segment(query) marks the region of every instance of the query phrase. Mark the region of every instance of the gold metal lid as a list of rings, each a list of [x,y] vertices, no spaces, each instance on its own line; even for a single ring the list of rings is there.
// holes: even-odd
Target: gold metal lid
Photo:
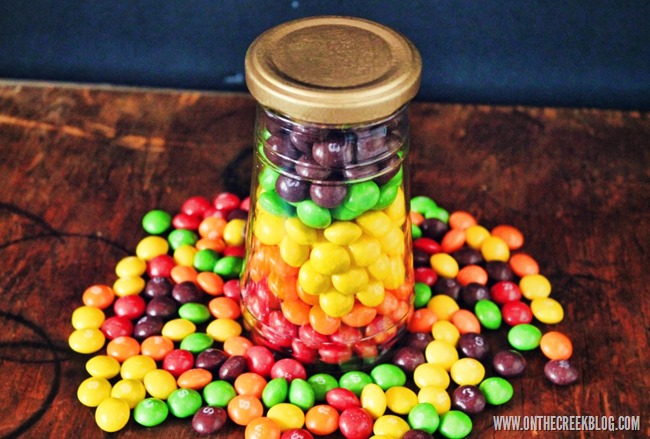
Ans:
[[[332,124],[346,124],[366,122],[389,116],[415,96],[419,88],[422,62],[419,53],[413,44],[398,32],[372,21],[349,17],[331,16],[322,16],[295,20],[270,29],[258,37],[249,48],[245,59],[246,80],[249,91],[260,104],[299,120],[310,122]]]

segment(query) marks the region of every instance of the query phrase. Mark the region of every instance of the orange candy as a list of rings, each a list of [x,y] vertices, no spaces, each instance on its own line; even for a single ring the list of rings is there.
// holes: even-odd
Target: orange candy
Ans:
[[[316,405],[308,410],[305,416],[305,428],[315,435],[322,436],[328,435],[333,433],[338,429],[339,419],[339,414],[337,410],[328,405],[320,404],[322,405]]]
[[[449,216],[448,224],[451,229],[457,229],[464,230],[472,226],[477,224],[477,220],[471,213],[464,211],[453,211]]]
[[[516,250],[522,247],[524,243],[524,237],[521,231],[513,226],[507,225],[498,225],[491,230],[491,235],[499,237],[505,241],[507,245],[510,250]]]
[[[317,332],[324,335],[330,335],[336,332],[340,326],[341,322],[340,318],[331,317],[324,312],[318,305],[313,305],[309,313],[309,322],[313,329]]]
[[[192,282],[196,284],[197,280],[198,273],[195,268],[190,266],[186,266],[176,265],[171,270],[171,278],[176,284],[188,281]]]
[[[297,283],[297,276],[290,276],[292,275],[284,276],[273,272],[268,275],[267,281],[269,288],[273,294],[281,300],[298,300]]]
[[[223,233],[227,223],[226,219],[217,217],[205,217],[199,225],[198,231],[201,238],[216,239],[223,237]]]
[[[95,307],[101,309],[105,309],[111,305],[115,298],[115,294],[112,288],[106,285],[93,285],[85,290],[82,296],[83,305]]]
[[[488,280],[488,275],[485,269],[478,265],[468,265],[461,268],[457,274],[456,279],[460,284],[461,286],[465,286],[471,283],[477,283],[482,285],[486,285]]]
[[[120,336],[110,341],[106,346],[106,353],[121,363],[127,359],[140,353],[140,345],[136,339],[128,336]]]
[[[545,356],[551,360],[566,360],[571,357],[573,350],[572,341],[565,335],[558,331],[550,331],[543,335],[540,341],[540,348]]]
[[[246,372],[239,375],[234,381],[233,386],[239,395],[252,395],[261,400],[263,390],[267,384],[267,380],[259,374],[252,372]]]
[[[145,355],[150,357],[156,361],[162,361],[166,355],[174,349],[174,344],[172,340],[161,335],[155,335],[147,338],[142,341],[140,349],[142,355]]]
[[[201,238],[196,242],[194,246],[195,246],[197,250],[210,249],[216,251],[217,253],[221,253],[225,250],[226,245],[225,241],[221,238]]]
[[[201,289],[203,291],[207,294],[214,296],[219,296],[223,294],[224,281],[218,274],[211,272],[206,271],[198,273],[196,277],[196,282]]]
[[[426,333],[430,333],[434,324],[439,320],[436,315],[430,308],[421,308],[416,310],[415,310],[409,322],[407,327],[408,331],[412,333],[419,332]]]
[[[295,325],[300,326],[309,323],[309,313],[311,309],[312,305],[306,303],[299,299],[294,300],[286,300],[281,303],[281,307],[283,315],[287,320]]]
[[[412,211],[409,212],[409,217],[412,224],[417,226],[421,225],[424,221],[425,219],[424,215],[418,212]]]
[[[471,311],[464,309],[458,309],[451,317],[451,322],[458,330],[460,334],[473,333],[479,334],[481,331],[481,325],[478,319]]]
[[[319,303],[319,297],[318,295],[314,295],[307,293],[301,288],[299,284],[298,284],[296,289],[299,299],[306,303],[310,305],[318,305]]]
[[[281,430],[277,423],[271,419],[266,417],[260,417],[250,421],[245,430],[245,439],[280,439],[281,435]]]
[[[377,314],[377,310],[373,308],[364,305],[360,303],[355,303],[351,311],[346,315],[341,318],[342,322],[349,326],[354,327],[362,327],[366,326],[375,318]]]
[[[264,411],[264,408],[259,398],[251,395],[238,395],[231,399],[227,406],[227,412],[231,420],[238,425],[242,426],[246,426],[253,420],[262,416]]]
[[[249,348],[253,346],[253,344],[248,338],[241,336],[233,336],[225,340],[223,344],[223,349],[229,356],[238,355],[244,355]]]
[[[516,253],[511,256],[508,262],[514,274],[520,277],[525,277],[523,276],[530,275],[539,274],[539,267],[535,259],[527,254],[523,253]]]
[[[241,315],[241,309],[239,305],[236,300],[224,296],[219,297],[215,297],[208,303],[208,307],[213,317],[218,318],[225,318],[235,320]]]
[[[384,295],[384,299],[376,308],[378,314],[385,315],[390,315],[399,305],[399,301],[391,291],[386,290]]]
[[[187,388],[195,390],[199,390],[204,388],[208,384],[212,381],[212,373],[205,369],[199,368],[194,368],[186,371],[181,374],[177,379],[177,383],[179,387],[183,388]]]
[[[450,254],[456,251],[461,249],[465,243],[466,238],[464,229],[455,228],[457,229],[450,229],[443,237],[440,244],[443,252]]]

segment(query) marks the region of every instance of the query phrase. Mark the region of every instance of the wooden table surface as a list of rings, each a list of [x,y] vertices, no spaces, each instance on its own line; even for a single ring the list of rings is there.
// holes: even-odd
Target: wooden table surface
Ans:
[[[134,253],[135,245],[144,235],[139,223],[144,213],[156,207],[176,212],[185,198],[194,195],[213,196],[222,191],[249,193],[250,155],[255,104],[248,95],[125,89],[102,87],[0,82],[0,315],[2,330],[0,337],[0,437],[103,438],[93,419],[94,410],[83,406],[76,400],[76,388],[87,375],[83,367],[89,356],[73,353],[67,345],[72,310],[81,305],[81,294],[89,285],[114,282],[116,261]],[[511,401],[474,417],[473,437],[648,437],[649,422],[650,234],[650,114],[607,110],[446,105],[417,102],[412,105],[411,195],[428,195],[449,211],[460,209],[473,213],[486,228],[503,222],[518,227],[526,235],[525,251],[534,256],[553,287],[552,296],[563,304],[567,318],[556,326],[539,325],[542,330],[559,329],[571,337],[580,378],[573,386],[559,387],[544,379],[542,352],[526,352],[528,368],[523,376],[511,380],[516,393]],[[617,432],[495,432],[492,415],[545,416],[611,416],[638,422],[639,431]],[[163,425],[149,430],[132,422],[115,437],[197,438],[188,420],[170,419]],[[243,429],[230,424],[218,437],[243,438]],[[504,343],[505,329],[490,334],[491,341]]]

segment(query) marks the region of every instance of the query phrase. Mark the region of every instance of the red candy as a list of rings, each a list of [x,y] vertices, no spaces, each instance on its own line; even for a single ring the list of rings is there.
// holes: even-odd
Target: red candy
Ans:
[[[203,220],[203,216],[198,214],[194,214],[192,215],[184,213],[179,213],[172,218],[172,224],[175,229],[180,229],[197,230],[202,220]]]
[[[421,250],[430,255],[442,252],[442,248],[439,243],[434,240],[430,238],[425,237],[421,237],[413,241],[413,248]]]
[[[289,383],[294,379],[298,378],[306,380],[307,376],[306,371],[302,363],[294,359],[288,358],[283,359],[279,360],[272,366],[271,371],[271,378],[285,378]]]
[[[414,273],[414,278],[415,282],[425,283],[429,286],[433,286],[436,282],[438,278],[437,274],[432,268],[428,267],[416,267]]]
[[[513,301],[504,304],[501,309],[503,319],[509,326],[513,326],[524,323],[531,323],[533,319],[533,315],[530,307],[522,301]]]
[[[270,378],[272,368],[275,363],[275,359],[272,352],[267,348],[263,346],[253,346],[248,349],[244,355],[247,362],[249,371],[254,372],[266,378]]]
[[[145,300],[139,295],[131,295],[127,296],[119,297],[115,300],[113,308],[116,315],[122,317],[132,320],[136,319],[144,315],[146,304]]]
[[[224,211],[228,212],[240,207],[241,201],[237,195],[230,193],[221,193],[214,198],[213,203],[214,208],[220,211]]]
[[[326,394],[326,399],[327,403],[338,411],[341,412],[345,411],[346,409],[360,407],[360,401],[358,397],[350,390],[345,388],[335,388],[330,390]]]
[[[521,291],[519,287],[516,283],[509,281],[499,281],[492,286],[490,290],[490,296],[494,302],[502,305],[508,302],[516,301],[520,300],[522,295]]]
[[[180,349],[175,349],[166,355],[163,361],[162,368],[172,374],[176,378],[188,370],[192,369],[194,366],[194,358],[192,353],[186,350]]]
[[[373,435],[373,421],[371,416],[363,409],[359,407],[352,407],[344,410],[339,417],[339,427],[340,431],[346,439],[366,439]]]
[[[160,255],[153,258],[147,262],[147,273],[149,277],[171,277],[171,271],[176,265],[176,263],[172,256],[166,254],[164,255]]]
[[[125,317],[117,316],[113,316],[106,319],[101,326],[101,330],[104,334],[104,335],[108,340],[112,340],[118,337],[125,336],[129,336],[133,335],[134,325],[131,320]]]
[[[313,435],[308,431],[303,429],[290,429],[286,431],[285,431],[280,438],[281,439],[314,439]]]
[[[208,209],[212,207],[212,205],[208,199],[204,197],[200,196],[194,196],[189,198],[182,204],[181,208],[181,212],[187,215],[196,215],[203,216]]]

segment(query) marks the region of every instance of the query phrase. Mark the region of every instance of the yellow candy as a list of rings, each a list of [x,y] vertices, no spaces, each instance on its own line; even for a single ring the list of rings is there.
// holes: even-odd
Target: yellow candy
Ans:
[[[239,246],[244,245],[245,238],[246,220],[237,218],[238,219],[233,219],[227,222],[223,232],[223,238],[226,244],[230,246]]]
[[[389,258],[389,263],[388,272],[386,276],[383,281],[385,288],[390,289],[395,289],[399,287],[404,283],[406,275],[406,269],[403,258],[399,256],[393,256]]]
[[[111,397],[121,399],[125,401],[130,409],[132,409],[141,401],[146,397],[146,390],[142,381],[131,379],[123,379],[115,383],[111,391]]]
[[[373,432],[375,435],[386,436],[396,438],[401,438],[410,430],[410,426],[405,420],[398,416],[394,415],[383,415],[375,421],[373,428]]]
[[[121,260],[116,264],[115,271],[118,277],[129,277],[142,276],[146,271],[147,266],[144,260],[136,256],[127,256]]]
[[[394,414],[404,415],[408,414],[414,406],[418,404],[418,398],[415,392],[407,387],[403,386],[395,386],[388,389],[385,394],[387,403],[387,408],[391,410]]]
[[[390,261],[388,255],[383,254],[380,249],[380,254],[376,261],[368,266],[368,272],[376,279],[383,281],[387,276],[389,271],[390,265]],[[357,265],[363,266],[361,265],[357,263]],[[356,264],[356,258],[355,261]]]
[[[487,261],[498,261],[507,262],[510,257],[510,250],[506,241],[499,237],[495,236],[491,236],[482,241],[480,248],[483,258]]]
[[[279,245],[280,255],[287,264],[293,267],[300,267],[308,260],[310,251],[309,246],[300,244],[288,235],[287,235],[282,238]]]
[[[308,294],[317,295],[324,293],[332,287],[330,276],[322,274],[315,269],[312,263],[308,260],[300,267],[298,277],[298,282],[303,291],[304,291]]]
[[[178,388],[176,378],[169,372],[163,369],[149,370],[145,375],[143,381],[146,390],[148,394],[155,398],[166,400],[171,393]]]
[[[383,212],[379,211],[369,211],[359,216],[355,221],[363,230],[368,235],[378,238],[383,236],[388,233],[393,226],[392,222],[389,216]]]
[[[369,283],[369,277],[367,272],[364,268],[358,267],[352,267],[345,272],[338,274],[331,275],[331,280],[332,284],[336,290],[344,294],[354,294],[367,288]]]
[[[467,245],[476,250],[480,249],[482,244],[486,239],[490,237],[490,232],[484,227],[480,225],[476,224],[468,227],[465,231],[466,243]]]
[[[111,433],[121,430],[127,424],[130,417],[130,409],[126,401],[118,398],[111,397],[106,399],[100,403],[95,412],[95,421],[101,430]]]
[[[122,364],[120,374],[122,378],[127,379],[143,380],[146,373],[157,368],[156,362],[150,357],[143,355],[136,355],[126,359]]]
[[[380,241],[376,238],[365,235],[362,236],[349,245],[347,245],[355,265],[363,267],[370,266],[378,261],[382,255],[382,247]]]
[[[430,263],[432,268],[436,273],[439,276],[446,278],[455,278],[458,273],[459,269],[458,263],[451,255],[444,253],[435,253],[430,258]]]
[[[276,422],[282,432],[296,428],[302,428],[305,420],[305,414],[298,406],[288,403],[280,403],[269,408],[266,416]]]
[[[382,388],[378,385],[374,383],[370,383],[365,385],[360,395],[360,399],[361,407],[369,413],[373,420],[378,418],[384,414],[387,407],[387,403],[386,396]]]
[[[82,404],[88,407],[97,407],[101,402],[110,397],[112,387],[109,381],[105,378],[91,377],[84,380],[79,386],[77,390],[77,398]]]
[[[473,358],[462,358],[457,361],[451,366],[450,373],[452,380],[459,385],[478,385],[483,379],[485,375],[485,368],[479,361]]]
[[[255,223],[253,232],[254,234],[262,244],[269,245],[278,245],[285,234],[284,220],[282,217],[276,216],[262,210],[258,210],[258,214]]]
[[[109,379],[113,378],[119,374],[121,366],[119,362],[113,357],[106,355],[97,355],[86,361],[86,371],[93,377]]]
[[[439,320],[445,320],[449,321],[454,313],[460,309],[459,305],[457,303],[454,299],[447,295],[443,294],[439,294],[432,297],[428,302],[427,307],[436,314]]]
[[[391,220],[394,225],[401,227],[405,222],[407,218],[406,211],[405,195],[401,187],[398,190],[397,195],[395,199],[391,205],[382,211],[391,219]]]
[[[540,322],[548,324],[556,324],[563,320],[564,314],[563,308],[561,304],[555,300],[549,297],[540,297],[532,300],[530,306],[534,317]]]
[[[349,313],[353,309],[355,296],[341,293],[335,290],[331,290],[325,293],[324,293],[319,296],[319,305],[324,312],[331,317],[341,317]]]
[[[309,246],[317,242],[318,236],[317,230],[306,225],[297,217],[293,217],[286,220],[284,224],[284,228],[287,235],[291,237],[295,242],[301,245],[305,245]]]
[[[385,295],[385,290],[383,284],[379,281],[369,281],[369,282],[366,288],[358,292],[355,296],[359,302],[366,306],[371,307],[375,307],[379,305],[383,302]]]
[[[320,273],[326,275],[330,275],[344,272],[349,269],[351,263],[349,254],[344,247],[328,242],[315,244],[310,254],[310,261],[314,269]]]
[[[196,330],[196,325],[190,321],[182,318],[178,318],[167,321],[162,328],[161,334],[166,337],[173,341],[178,342],[182,341],[186,336],[195,332]]]
[[[540,274],[533,274],[529,275],[525,275],[520,279],[519,286],[523,296],[527,299],[531,301],[538,298],[544,298],[549,296],[551,292],[551,285],[547,278]]]
[[[450,381],[449,373],[441,366],[433,363],[422,363],[415,368],[413,377],[415,384],[420,388],[429,387],[433,386],[433,387],[445,389],[449,387]]]
[[[99,329],[105,320],[105,315],[103,311],[98,308],[90,306],[81,306],[74,310],[71,318],[72,326],[76,329],[94,328]]]
[[[442,415],[451,409],[451,400],[447,391],[442,388],[434,386],[428,386],[420,389],[418,393],[418,401],[421,403],[427,402],[433,405],[437,411],[438,415]]]
[[[156,257],[167,253],[169,249],[169,245],[167,240],[159,236],[147,236],[138,243],[136,247],[136,255],[143,260],[148,261]]]
[[[83,329],[78,329],[72,332],[68,340],[69,346],[76,352],[84,354],[90,354],[98,351],[104,347],[105,337],[102,331],[96,328],[85,328]]]
[[[194,246],[187,244],[178,247],[174,252],[173,257],[175,262],[179,265],[188,267],[192,267],[194,264],[194,258],[198,250]]]
[[[219,318],[212,321],[206,328],[206,333],[212,337],[215,340],[219,342],[224,342],[229,338],[241,335],[242,331],[242,326],[235,320],[227,318]]]
[[[400,228],[393,227],[387,234],[379,238],[381,246],[383,252],[390,256],[396,256],[404,254],[405,247],[404,234]]]
[[[455,363],[459,358],[458,353],[454,346],[442,340],[432,340],[427,346],[425,350],[425,356],[428,363],[435,364],[441,366],[444,370],[449,371],[453,363]]]
[[[145,280],[141,277],[124,277],[122,278],[118,278],[114,283],[112,288],[116,296],[120,297],[139,294],[143,290],[146,285]]]
[[[363,232],[361,228],[354,223],[345,221],[335,221],[323,231],[324,237],[329,241],[335,244],[343,246],[351,244],[361,237]]]
[[[442,340],[447,342],[456,347],[457,342],[460,337],[460,333],[457,327],[449,321],[445,320],[440,320],[433,324],[432,331],[432,335],[435,340]]]

